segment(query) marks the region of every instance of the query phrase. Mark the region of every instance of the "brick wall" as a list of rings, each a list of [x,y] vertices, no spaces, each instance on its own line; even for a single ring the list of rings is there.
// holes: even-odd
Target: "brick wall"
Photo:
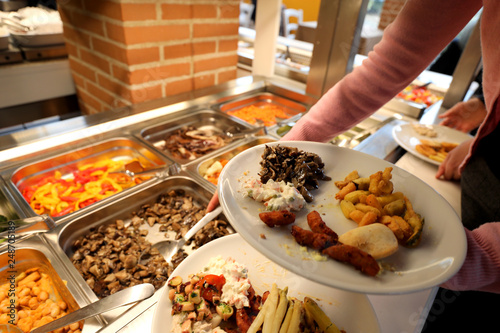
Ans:
[[[382,30],[384,30],[389,24],[393,22],[396,17],[405,3],[407,1],[405,0],[385,0],[384,4],[383,5],[379,23],[378,28]]]
[[[64,33],[72,71],[82,112],[89,114],[96,113],[123,106],[174,95],[180,93],[211,86],[236,78],[239,5],[239,0],[58,0],[58,8],[63,21]]]

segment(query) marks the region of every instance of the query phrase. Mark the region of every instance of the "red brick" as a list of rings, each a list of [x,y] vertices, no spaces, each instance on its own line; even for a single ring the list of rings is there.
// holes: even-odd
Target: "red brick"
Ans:
[[[161,5],[162,15],[162,19],[167,20],[187,19],[192,17],[192,6],[190,5],[174,4],[163,4]]]
[[[156,8],[156,4],[153,3],[149,4],[132,4],[122,3],[122,17],[123,21],[133,21],[152,20],[157,18]]]
[[[110,65],[109,61],[96,54],[83,49],[81,49],[80,52],[80,59],[88,64],[89,64],[109,74],[110,72]]]
[[[68,40],[85,47],[90,48],[90,36],[86,33],[79,30],[75,30],[74,27],[65,24],[63,28],[63,32],[65,40]]]
[[[190,63],[182,63],[180,64],[175,64],[157,67],[152,68],[135,70],[130,73],[130,80],[129,84],[133,85],[136,84],[140,84],[152,81],[164,80],[173,77],[185,76],[190,74]]]
[[[59,11],[62,9],[70,8],[73,9],[82,9],[84,8],[82,0],[63,0],[65,1],[60,1],[57,3],[58,11]]]
[[[67,51],[68,55],[72,56],[76,58],[79,58],[79,47],[74,42],[70,41],[66,41],[65,43],[65,47]]]
[[[192,8],[193,14],[193,18],[197,19],[202,18],[216,18],[217,16],[217,6],[215,5],[205,4],[202,4],[198,5],[193,5]]]
[[[193,55],[199,55],[211,53],[215,53],[216,49],[216,42],[214,41],[210,41],[208,42],[202,42],[194,43],[193,46]]]
[[[162,88],[160,84],[159,85],[143,87],[141,88],[135,88],[131,90],[130,89],[131,101],[133,103],[138,103],[151,100],[158,99],[162,97]]]
[[[128,59],[125,48],[114,44],[104,39],[92,37],[91,41],[93,50],[123,63],[127,63]]]
[[[188,43],[182,43],[184,44],[179,44],[166,46],[163,48],[164,58],[166,60],[179,58],[188,57],[192,55],[192,44]]]
[[[76,61],[72,58],[70,56],[69,61],[70,67],[73,73],[75,73],[91,81],[95,82],[96,78],[94,70],[90,67],[85,64],[81,63],[80,61]]]
[[[156,62],[160,60],[160,51],[158,47],[148,47],[150,48],[131,49],[127,50],[126,53],[127,64],[130,65],[142,64],[152,62]]]
[[[114,64],[112,66],[112,77],[119,81],[124,83],[126,84],[130,84],[130,70]]]
[[[236,66],[238,58],[237,55],[228,55],[230,56],[218,57],[212,58],[195,61],[194,66],[194,73],[204,72],[205,71],[212,70],[224,67]]]
[[[105,1],[85,0],[85,8],[90,11],[95,13],[109,17],[113,19],[124,21],[138,21],[156,19],[156,5],[152,3],[128,4],[130,3],[117,3],[109,1]]]
[[[206,74],[208,75],[204,75],[196,76],[194,79],[194,88],[195,90],[212,86],[215,84],[215,75],[213,74]]]
[[[233,80],[237,78],[237,72],[236,68],[233,69],[224,71],[217,74],[217,83],[220,84],[228,81]]]
[[[98,74],[98,85],[104,89],[112,93],[125,99],[130,101],[130,93],[128,89],[122,82],[103,75]]]
[[[123,26],[115,24],[109,22],[105,22],[106,32],[106,36],[113,41],[114,41],[125,44],[126,42],[125,34]]]
[[[100,102],[88,93],[82,89],[78,89],[78,86],[77,88],[77,94],[82,103],[91,108],[92,108],[96,111],[100,111],[102,108],[102,106]],[[87,109],[87,112],[95,113],[97,112],[92,112],[91,110]]]
[[[168,25],[140,26],[130,27],[124,27],[125,42],[129,45],[142,43],[161,42],[173,40],[180,40],[190,38],[189,24],[170,24]]]
[[[236,51],[238,47],[238,39],[236,38],[228,40],[220,40],[218,41],[219,45],[218,51],[221,52]]]
[[[220,13],[221,18],[238,18],[239,16],[239,10],[240,12],[239,4],[231,5],[227,4],[220,7],[221,11],[220,10],[221,14]]]
[[[87,92],[91,95],[110,107],[114,105],[115,97],[114,95],[109,92],[105,89],[92,83],[88,83],[87,86]]]
[[[81,87],[85,88],[85,79],[81,76],[77,74],[75,76],[73,73],[72,77],[76,87]]]
[[[196,23],[193,27],[193,38],[207,37],[228,36],[233,36],[238,34],[238,29],[239,23]]]
[[[80,29],[86,31],[96,34],[104,36],[104,23],[100,20],[90,16],[89,14],[75,11],[72,15],[72,19],[71,24]]]
[[[193,90],[193,79],[191,78],[186,78],[188,79],[183,79],[172,82],[167,83],[165,88],[165,92],[164,95],[167,96],[171,96],[176,95],[182,93],[188,92]]]
[[[101,15],[107,16],[114,19],[119,20],[121,19],[121,4],[113,2],[104,0],[97,1],[93,0],[84,0],[84,6],[87,11]]]

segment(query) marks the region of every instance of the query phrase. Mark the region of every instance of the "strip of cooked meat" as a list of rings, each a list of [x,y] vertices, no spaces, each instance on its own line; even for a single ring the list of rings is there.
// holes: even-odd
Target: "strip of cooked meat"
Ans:
[[[322,250],[337,243],[336,239],[328,235],[320,233],[316,233],[302,228],[294,225],[291,232],[296,241],[301,245],[306,246],[313,248],[317,250]]]
[[[259,218],[267,225],[272,228],[276,226],[287,225],[293,223],[295,220],[295,214],[292,212],[286,210],[283,210],[279,211],[275,211],[265,212],[259,213]]]
[[[322,253],[329,256],[335,260],[342,262],[347,263],[353,266],[357,269],[366,274],[370,276],[376,276],[380,269],[380,267],[377,262],[372,256],[356,247],[344,244],[339,244],[337,245],[331,246],[323,250]]]
[[[311,211],[307,216],[307,221],[309,226],[313,232],[320,233],[328,235],[332,237],[337,241],[338,237],[337,233],[327,226],[325,222],[322,219],[320,215],[317,211]]]

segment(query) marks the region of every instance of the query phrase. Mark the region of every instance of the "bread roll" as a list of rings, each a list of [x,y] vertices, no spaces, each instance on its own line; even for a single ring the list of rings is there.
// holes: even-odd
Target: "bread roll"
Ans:
[[[376,259],[386,258],[396,252],[398,248],[398,242],[393,232],[385,225],[378,223],[374,223],[372,224],[355,228],[339,236],[339,241],[344,244],[354,246],[368,253]]]

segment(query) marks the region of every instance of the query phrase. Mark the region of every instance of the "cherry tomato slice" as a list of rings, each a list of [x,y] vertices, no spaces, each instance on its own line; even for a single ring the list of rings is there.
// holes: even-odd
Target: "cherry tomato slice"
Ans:
[[[222,288],[226,281],[224,275],[215,275],[211,274],[207,275],[200,280],[197,285],[201,287],[201,295],[204,299],[208,301],[213,302],[214,295],[220,297],[222,292]]]

